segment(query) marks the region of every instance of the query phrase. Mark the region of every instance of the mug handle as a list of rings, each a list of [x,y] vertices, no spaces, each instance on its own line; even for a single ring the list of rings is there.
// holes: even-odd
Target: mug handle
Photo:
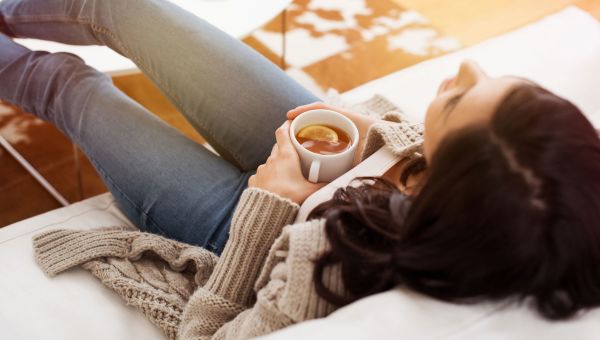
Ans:
[[[317,183],[318,181],[320,167],[321,161],[317,159],[314,159],[311,164],[309,172],[308,180],[313,183]]]

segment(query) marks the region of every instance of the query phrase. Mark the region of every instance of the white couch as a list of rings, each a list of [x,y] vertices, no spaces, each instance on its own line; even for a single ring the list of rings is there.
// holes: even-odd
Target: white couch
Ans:
[[[40,231],[55,228],[92,229],[100,226],[132,224],[119,212],[110,194],[104,194],[0,229],[0,339],[88,339],[163,339],[161,332],[134,309],[126,306],[117,296],[82,269],[75,269],[49,280],[35,265],[31,244],[31,236]],[[516,74],[528,77],[571,100],[585,111],[596,126],[600,126],[600,97],[597,92],[600,87],[600,23],[578,9],[570,8],[522,29],[459,52],[411,67],[367,84],[344,94],[345,99],[356,102],[377,93],[384,95],[406,110],[415,121],[422,120],[424,110],[441,79],[456,72],[458,63],[465,58],[474,59],[492,74]],[[357,339],[370,338],[441,339],[538,339],[600,339],[600,309],[570,322],[550,323],[540,319],[526,307],[489,305],[461,306],[444,303],[401,290],[394,290],[364,299],[338,311],[327,318],[303,323],[269,335],[267,339],[327,339],[336,338]]]

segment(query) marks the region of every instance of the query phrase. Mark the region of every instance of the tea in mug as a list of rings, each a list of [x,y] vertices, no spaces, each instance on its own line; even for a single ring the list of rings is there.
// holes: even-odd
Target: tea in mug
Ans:
[[[316,124],[304,127],[296,134],[296,138],[301,145],[308,150],[315,153],[325,155],[332,155],[341,153],[350,148],[352,142],[347,133],[340,129],[333,126],[327,125]]]

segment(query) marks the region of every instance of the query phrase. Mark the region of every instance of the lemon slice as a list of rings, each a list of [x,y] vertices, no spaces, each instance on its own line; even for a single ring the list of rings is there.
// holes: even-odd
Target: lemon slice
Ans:
[[[332,129],[322,125],[312,125],[304,128],[298,133],[298,137],[317,141],[321,141],[338,142],[338,136],[336,132]]]

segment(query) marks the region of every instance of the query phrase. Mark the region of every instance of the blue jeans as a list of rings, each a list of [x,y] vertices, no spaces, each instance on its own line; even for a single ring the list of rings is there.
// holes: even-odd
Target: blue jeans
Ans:
[[[79,45],[105,45],[134,61],[137,65],[177,107],[192,125],[222,157],[217,156],[184,136],[114,87],[109,77],[88,66],[79,58],[70,54],[31,51],[0,34],[0,98],[54,124],[86,153],[126,216],[140,229],[206,248],[219,254],[226,242],[233,212],[249,178],[258,166],[265,162],[275,142],[274,130],[285,121],[285,113],[294,107],[319,100],[266,59],[242,43],[197,17],[166,1],[155,0],[5,0],[0,3],[0,11],[11,30],[19,37],[29,37]]]

